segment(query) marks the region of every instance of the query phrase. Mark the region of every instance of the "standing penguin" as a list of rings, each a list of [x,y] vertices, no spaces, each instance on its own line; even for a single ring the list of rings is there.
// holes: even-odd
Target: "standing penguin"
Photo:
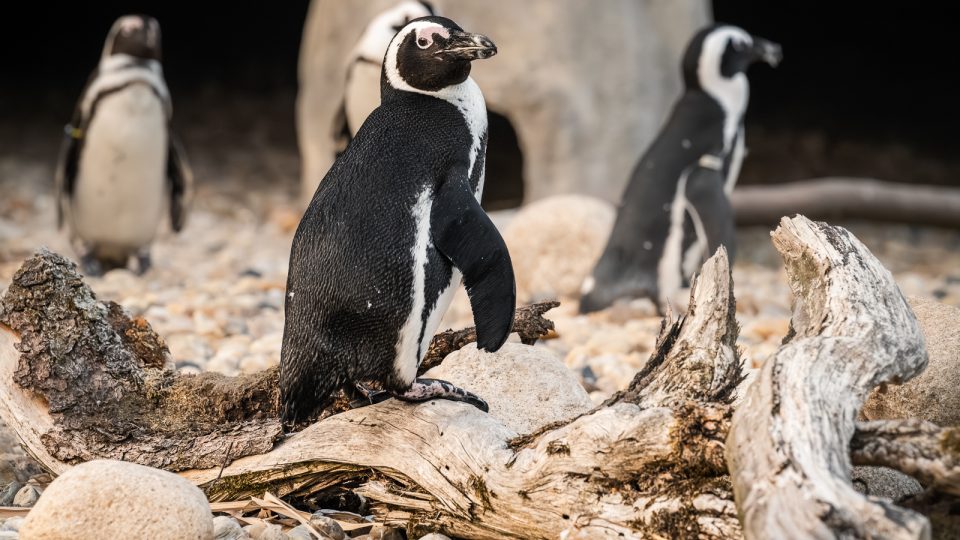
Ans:
[[[126,267],[130,256],[136,256],[138,273],[142,274],[150,268],[150,247],[165,210],[169,212],[172,229],[179,232],[184,225],[187,202],[192,186],[192,175],[180,147],[170,132],[171,99],[162,74],[160,26],[154,18],[141,15],[129,15],[118,18],[108,34],[98,66],[91,75],[67,127],[55,178],[57,196],[58,226],[68,225],[72,244],[79,253],[84,272],[96,276],[109,269]]]
[[[346,69],[346,81],[343,101],[334,122],[334,133],[340,153],[355,135],[366,118],[381,103],[380,84],[383,58],[388,46],[392,39],[400,29],[414,19],[438,14],[432,5],[425,1],[405,0],[380,13],[369,22],[349,57]]]
[[[295,233],[288,274],[280,380],[283,415],[286,422],[305,421],[326,405],[340,387],[371,382],[402,400],[417,401],[439,398],[465,401],[487,411],[485,401],[444,381],[416,378],[417,368],[457,287],[463,279],[470,298],[480,349],[497,351],[511,333],[515,302],[515,281],[506,244],[478,203],[483,189],[487,123],[483,94],[470,75],[471,61],[492,57],[497,49],[487,37],[465,32],[450,19],[435,16],[417,19],[404,26],[389,43],[381,76],[382,104],[372,112],[320,184]]]
[[[584,313],[604,309],[620,298],[649,298],[662,307],[682,288],[707,257],[723,244],[733,256],[734,246],[734,218],[728,198],[739,174],[744,152],[743,118],[749,99],[748,67],[759,59],[775,67],[781,59],[780,46],[732,26],[716,25],[701,30],[693,37],[683,57],[682,66],[685,89],[660,133],[636,166],[624,194],[608,244],[592,273],[583,283],[580,311]]]

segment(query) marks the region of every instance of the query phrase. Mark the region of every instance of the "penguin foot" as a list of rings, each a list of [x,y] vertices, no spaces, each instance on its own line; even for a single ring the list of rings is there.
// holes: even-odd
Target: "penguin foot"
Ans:
[[[349,407],[353,409],[375,404],[387,400],[393,395],[385,391],[372,389],[360,382],[354,384],[356,389],[361,395],[361,397],[350,402]]]
[[[418,378],[413,383],[409,389],[401,393],[390,393],[397,399],[410,402],[422,402],[434,399],[443,399],[464,402],[474,406],[484,412],[489,412],[489,406],[484,400],[472,393],[458,387],[446,381],[436,379]]]
[[[146,273],[152,266],[152,260],[149,252],[141,252],[136,255],[137,265],[137,275],[142,275]]]
[[[102,264],[92,253],[88,253],[81,256],[80,261],[80,265],[85,275],[89,277],[99,277],[105,272]]]

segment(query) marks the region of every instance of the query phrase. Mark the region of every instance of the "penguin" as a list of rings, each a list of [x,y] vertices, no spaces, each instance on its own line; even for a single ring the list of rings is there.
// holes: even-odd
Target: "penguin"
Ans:
[[[416,377],[418,367],[457,287],[463,282],[469,295],[480,350],[497,351],[511,333],[516,299],[515,282],[510,255],[501,236],[479,203],[483,188],[488,119],[482,93],[470,74],[472,61],[489,58],[498,50],[486,36],[467,32],[446,17],[427,16],[405,24],[389,43],[381,73],[382,102],[367,118],[348,147],[323,178],[299,224],[292,243],[285,301],[285,321],[281,352],[280,379],[283,419],[289,426],[311,418],[330,402],[338,388],[377,388],[398,399],[415,402],[441,398],[465,402],[487,411],[484,400],[447,382]]]
[[[400,3],[380,13],[370,21],[348,57],[344,97],[334,121],[334,134],[338,155],[356,134],[366,117],[380,104],[380,80],[383,58],[391,39],[405,25],[414,19],[438,14],[432,4],[425,1],[408,1]]]
[[[682,288],[689,285],[689,280],[710,254],[723,244],[732,258],[734,253],[734,219],[729,198],[739,173],[745,152],[743,119],[749,99],[749,86],[746,71],[754,62],[761,61],[775,67],[782,58],[780,45],[749,34],[739,27],[719,24],[699,30],[687,46],[682,62],[684,90],[659,134],[635,167],[623,195],[611,235],[598,263],[582,285],[579,310],[584,313],[602,310],[621,298],[649,298],[661,309]]]
[[[116,20],[109,31],[98,65],[89,78],[65,131],[55,175],[58,228],[68,225],[71,242],[78,253],[85,273],[95,276],[114,268],[126,267],[131,256],[136,256],[138,274],[142,274],[150,268],[150,247],[165,212],[169,213],[171,228],[177,232],[183,228],[192,187],[192,174],[181,146],[169,129],[173,105],[162,73],[160,26],[154,18],[142,15],[127,15]]]

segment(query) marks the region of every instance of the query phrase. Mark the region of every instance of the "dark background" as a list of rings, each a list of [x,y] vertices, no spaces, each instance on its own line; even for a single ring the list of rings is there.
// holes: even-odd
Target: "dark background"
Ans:
[[[958,66],[955,15],[944,3],[776,2],[767,0],[715,0],[715,20],[732,23],[783,45],[785,60],[776,71],[761,65],[751,71],[752,91],[747,134],[751,152],[741,178],[743,183],[786,181],[825,175],[871,176],[889,180],[960,185],[956,130],[958,120],[957,91],[951,81]],[[56,137],[98,56],[107,30],[118,15],[134,12],[150,13],[160,20],[164,36],[164,68],[181,124],[204,121],[212,125],[203,137],[223,142],[253,132],[268,144],[295,149],[294,108],[298,48],[309,1],[287,0],[280,2],[234,3],[137,1],[84,3],[23,3],[0,19],[0,58],[3,62],[0,92],[0,153],[46,154],[57,142]],[[46,133],[54,133],[49,146],[29,141],[45,141]]]

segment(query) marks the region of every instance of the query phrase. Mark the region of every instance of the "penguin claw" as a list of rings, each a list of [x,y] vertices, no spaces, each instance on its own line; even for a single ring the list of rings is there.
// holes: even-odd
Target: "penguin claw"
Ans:
[[[474,394],[445,381],[436,379],[417,378],[406,392],[398,393],[390,393],[399,400],[410,402],[422,402],[434,399],[445,399],[467,403],[485,412],[489,412],[489,406],[484,400]]]

